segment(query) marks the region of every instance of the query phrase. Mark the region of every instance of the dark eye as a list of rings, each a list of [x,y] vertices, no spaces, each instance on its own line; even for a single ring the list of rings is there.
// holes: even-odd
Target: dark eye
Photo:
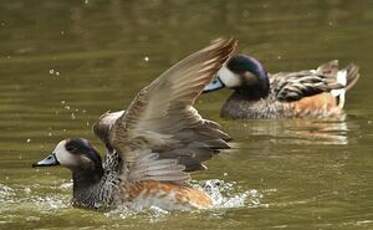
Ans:
[[[75,154],[79,153],[79,145],[73,141],[69,142],[65,145],[66,150],[71,153]]]
[[[68,152],[74,153],[78,150],[77,149],[75,146],[71,145],[66,145],[65,147]]]

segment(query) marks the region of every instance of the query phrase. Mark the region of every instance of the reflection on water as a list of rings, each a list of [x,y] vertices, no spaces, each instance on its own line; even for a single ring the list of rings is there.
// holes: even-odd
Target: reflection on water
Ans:
[[[301,120],[295,119],[291,120],[271,122],[267,125],[263,125],[263,122],[259,123],[255,122],[250,123],[250,134],[254,136],[263,136],[278,144],[313,144],[317,145],[324,144],[330,144],[343,145],[348,144],[348,125],[344,119],[336,121],[326,120],[316,121],[318,120]]]
[[[293,138],[300,138],[299,144],[348,144],[348,135],[347,137],[348,127],[346,121],[334,121],[326,122],[320,121],[322,122],[303,122],[300,126],[298,121],[296,126],[289,129],[290,132],[294,132]]]
[[[337,120],[324,119],[318,120],[293,119],[272,121],[268,120],[242,121],[238,122],[230,121],[229,122],[239,134],[240,138],[251,139],[255,139],[273,143],[273,144],[284,145],[345,145],[349,144],[349,139],[356,139],[348,135],[350,130],[349,127],[351,125],[344,117]],[[234,139],[238,139],[236,135]]]
[[[149,229],[149,221],[154,229],[269,229],[273,228],[312,229],[373,229],[372,172],[373,105],[371,101],[372,73],[373,2],[368,0],[240,1],[178,1],[158,0],[148,1],[94,0],[84,1],[30,0],[24,1],[2,0],[0,6],[0,129],[0,228],[19,229],[77,229]],[[206,163],[210,170],[194,174],[195,185],[210,191],[215,198],[217,209],[201,212],[160,214],[155,211],[148,216],[104,213],[75,209],[70,206],[71,191],[70,172],[61,168],[32,170],[30,164],[50,152],[58,141],[67,137],[81,136],[89,139],[103,152],[103,147],[90,130],[97,117],[108,110],[119,110],[128,104],[139,89],[148,83],[173,63],[219,36],[237,36],[243,51],[260,59],[270,72],[291,71],[310,68],[333,59],[340,59],[341,63],[354,62],[361,66],[361,80],[347,95],[346,111],[348,116],[340,121],[310,120],[292,120],[236,122],[219,118],[219,109],[229,92],[202,96],[198,103],[198,108],[204,116],[219,121],[234,139],[235,150],[221,155]]]

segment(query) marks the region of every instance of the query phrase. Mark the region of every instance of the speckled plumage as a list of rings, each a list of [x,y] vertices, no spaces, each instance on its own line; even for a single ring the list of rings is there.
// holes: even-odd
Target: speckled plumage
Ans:
[[[72,202],[75,207],[94,208],[104,209],[109,208],[116,204],[118,200],[121,200],[118,196],[121,188],[121,181],[120,176],[122,172],[122,162],[120,154],[116,152],[112,152],[107,154],[106,153],[102,166],[103,170],[103,174],[99,181],[93,183],[89,185],[82,184],[78,181],[74,181],[73,192],[73,197]],[[73,174],[73,180],[77,180],[76,179]]]

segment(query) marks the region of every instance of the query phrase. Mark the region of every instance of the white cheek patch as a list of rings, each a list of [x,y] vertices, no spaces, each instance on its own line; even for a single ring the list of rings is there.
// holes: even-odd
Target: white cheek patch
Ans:
[[[64,141],[59,142],[53,152],[54,152],[59,163],[64,166],[74,166],[78,164],[76,157],[67,151],[65,147],[66,141],[67,140],[62,140]]]
[[[227,68],[224,65],[218,72],[217,74],[222,82],[223,82],[226,87],[231,88],[237,87],[241,85],[241,80],[239,76],[231,71]]]

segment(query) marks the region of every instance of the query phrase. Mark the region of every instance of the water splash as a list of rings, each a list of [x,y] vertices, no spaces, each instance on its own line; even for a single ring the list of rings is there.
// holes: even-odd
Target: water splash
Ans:
[[[0,201],[3,202],[4,202],[10,199],[15,196],[15,190],[10,187],[3,184],[0,184]]]
[[[65,196],[61,195],[53,194],[54,195],[49,195],[41,197],[42,196],[33,196],[24,200],[28,203],[32,202],[31,203],[41,212],[48,212],[70,207],[69,206],[69,202],[67,202],[68,197],[67,199]]]
[[[139,211],[133,210],[128,208],[124,206],[121,206],[113,210],[106,212],[104,215],[109,218],[118,219],[139,218],[141,218],[148,221],[153,223],[156,222],[161,221],[162,218],[169,216],[170,212],[168,211],[155,206]]]
[[[11,215],[16,212],[20,210],[28,210],[34,212],[48,214],[51,212],[70,207],[70,197],[55,191],[51,193],[39,193],[40,189],[46,189],[42,186],[35,184],[30,186],[18,185],[16,184],[11,187],[1,184],[0,185],[0,203],[2,204],[0,207],[0,213],[3,215]]]
[[[253,207],[257,207],[261,205],[261,198],[264,196],[255,189],[244,191],[239,191],[243,189],[238,186],[236,182],[225,182],[224,180],[216,179],[212,179],[210,180],[202,181],[202,182],[194,185],[194,187],[199,187],[204,191],[212,198],[214,207],[218,209],[223,208],[236,208],[248,206]]]
[[[226,182],[220,179],[210,179],[212,180],[198,181],[191,181],[191,186],[196,189],[200,190],[207,193],[211,198],[213,202],[213,209],[228,209],[233,208],[248,207],[253,208],[266,206],[261,203],[261,200],[264,195],[254,189],[248,190],[244,190],[234,182]],[[153,206],[147,209],[139,211],[135,211],[131,209],[124,207],[119,207],[115,209],[105,213],[105,216],[112,218],[118,218],[122,219],[139,217],[147,219],[151,222],[156,222],[161,221],[163,217],[166,217],[175,212],[170,212],[155,206]],[[197,212],[200,210],[196,210]]]
[[[72,180],[62,182],[52,188],[37,184],[26,187],[23,185],[14,185],[12,188],[6,185],[0,184],[0,200],[4,205],[0,209],[0,213],[12,213],[18,209],[29,210],[42,214],[48,214],[52,212],[59,212],[63,209],[67,209],[71,208],[70,200],[71,196]],[[261,202],[262,194],[254,189],[248,190],[244,190],[234,182],[228,182],[218,179],[201,181],[192,181],[191,186],[205,192],[212,198],[214,209],[224,209],[246,207],[257,207],[262,206]],[[104,216],[115,219],[140,218],[150,222],[157,222],[162,221],[174,212],[167,211],[155,206],[140,211],[136,211],[123,207],[104,212]],[[200,212],[198,209],[194,212]]]
[[[58,188],[62,190],[68,191],[72,189],[73,187],[73,183],[71,179],[69,182],[66,182],[60,185]]]

